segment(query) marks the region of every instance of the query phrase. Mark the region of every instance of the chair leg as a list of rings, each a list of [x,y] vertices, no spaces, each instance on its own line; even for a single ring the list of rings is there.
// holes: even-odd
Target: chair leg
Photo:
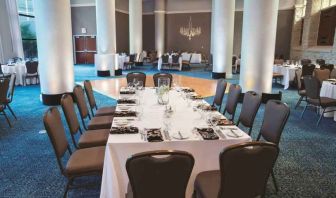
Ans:
[[[8,103],[7,105],[6,105],[11,113],[15,119],[16,121],[17,119],[17,118],[14,112],[10,106],[9,105]]]
[[[251,136],[252,128],[251,126],[248,132],[249,136],[250,134]]]
[[[69,179],[66,185],[65,190],[63,197],[66,198],[67,196],[67,194],[71,184],[72,184],[73,180],[74,179]]]
[[[324,114],[325,110],[325,108],[323,108],[323,110],[320,116],[316,125],[317,126],[319,126],[319,124]]]
[[[6,120],[10,127],[11,129],[12,127],[12,125],[5,111],[3,111],[3,115],[5,116]]]
[[[303,99],[303,96],[301,96],[297,103],[295,107],[295,109],[299,106]]]
[[[272,178],[272,180],[276,191],[277,193],[279,189],[278,188],[277,182],[275,177],[273,169],[272,170],[271,174]]]
[[[307,103],[301,115],[301,120],[303,118],[303,114],[304,114],[308,106],[308,105]]]

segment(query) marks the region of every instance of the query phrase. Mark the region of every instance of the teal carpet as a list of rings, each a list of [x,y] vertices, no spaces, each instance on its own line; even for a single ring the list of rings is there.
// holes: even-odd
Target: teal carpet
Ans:
[[[14,128],[9,128],[3,117],[0,115],[0,197],[61,197],[67,180],[61,175],[51,144],[46,133],[38,133],[44,129],[42,121],[43,114],[48,107],[42,105],[39,99],[40,89],[38,85],[24,87],[18,86],[15,91],[14,100],[12,106],[19,120],[15,121],[10,115]],[[314,126],[318,118],[314,112],[308,110],[303,120],[300,119],[301,107],[296,110],[293,108],[298,98],[296,90],[283,90],[281,86],[274,85],[274,92],[283,91],[283,99],[291,108],[291,114],[280,143],[281,152],[276,165],[275,172],[280,188],[279,194],[275,194],[273,186],[270,181],[267,187],[267,197],[336,197],[336,122],[329,118],[323,119],[319,127]],[[75,66],[75,81],[79,82],[85,79],[97,79],[93,66]],[[68,197],[99,197],[100,186],[91,188],[71,190]],[[197,68],[187,72],[180,72],[172,71],[172,73],[202,78],[211,78],[210,72],[204,72],[202,68]],[[256,137],[260,128],[263,117],[263,105],[257,114],[252,137]],[[96,99],[99,106],[116,104],[114,100],[100,94],[96,93]],[[148,67],[136,69],[153,75],[156,71]],[[101,181],[97,178],[83,178],[77,182],[81,183],[87,181]],[[235,83],[239,82],[236,74],[230,82]],[[238,118],[240,110],[240,105],[236,114]],[[212,102],[212,96],[206,100]]]

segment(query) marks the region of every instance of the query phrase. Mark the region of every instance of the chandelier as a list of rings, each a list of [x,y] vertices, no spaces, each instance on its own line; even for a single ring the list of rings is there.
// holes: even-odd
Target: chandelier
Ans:
[[[194,27],[192,26],[192,22],[191,17],[190,17],[188,26],[186,27],[180,27],[180,34],[184,36],[188,37],[189,40],[193,39],[192,38],[192,37],[199,36],[201,33],[201,27]]]

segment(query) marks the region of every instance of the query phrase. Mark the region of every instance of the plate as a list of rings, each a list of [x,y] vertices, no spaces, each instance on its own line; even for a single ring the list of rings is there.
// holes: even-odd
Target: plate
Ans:
[[[226,135],[229,137],[238,138],[243,136],[243,134],[239,132],[237,132],[236,133],[237,129],[234,134],[232,131],[233,130],[226,130],[225,136]]]
[[[189,139],[189,135],[187,134],[179,133],[181,134],[177,133],[173,133],[172,136],[174,139],[182,140],[187,139]]]
[[[115,120],[114,123],[115,125],[120,126],[124,126],[128,125],[129,122],[127,120],[123,120],[119,119],[120,120]]]

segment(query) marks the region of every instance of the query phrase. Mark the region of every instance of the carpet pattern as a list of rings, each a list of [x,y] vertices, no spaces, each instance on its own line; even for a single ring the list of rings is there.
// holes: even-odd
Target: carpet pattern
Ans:
[[[0,197],[63,197],[63,190],[67,180],[61,174],[50,142],[46,133],[38,133],[43,129],[42,116],[48,107],[41,104],[40,99],[40,89],[38,85],[23,87],[16,87],[12,106],[18,118],[17,122],[9,115],[14,127],[10,129],[2,115],[0,118]],[[303,120],[299,119],[303,107],[293,110],[298,98],[296,90],[283,90],[281,86],[274,85],[273,92],[283,91],[283,99],[291,108],[291,114],[283,133],[280,145],[281,151],[276,165],[275,172],[280,189],[277,195],[270,180],[267,187],[267,197],[336,197],[336,122],[329,118],[323,119],[319,127],[314,126],[318,118],[313,111],[307,111]],[[75,66],[75,81],[101,79],[96,76],[93,66]],[[68,197],[99,197],[100,185],[92,188],[71,190]],[[200,68],[185,72],[170,71],[172,73],[178,73],[182,75],[204,78],[211,78],[211,73]],[[262,105],[257,115],[252,135],[255,140],[262,122],[264,106]],[[100,94],[95,93],[98,106],[114,105],[116,101]],[[83,178],[77,181],[78,183],[100,181],[99,177],[94,178]],[[137,69],[151,75],[157,71],[146,67]],[[228,80],[232,83],[238,83],[238,76],[234,75],[234,79]],[[238,118],[240,111],[240,104],[237,109],[236,118]],[[67,127],[68,142],[72,145]],[[207,101],[212,102],[213,97],[208,97]]]

